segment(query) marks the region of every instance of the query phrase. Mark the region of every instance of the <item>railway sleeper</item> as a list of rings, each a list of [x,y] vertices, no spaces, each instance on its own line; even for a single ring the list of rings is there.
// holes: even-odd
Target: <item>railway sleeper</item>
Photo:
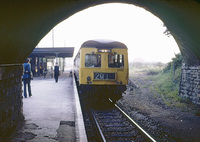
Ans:
[[[118,127],[120,128],[104,128],[103,131],[110,132],[118,132],[116,131],[124,132],[128,132],[133,131],[133,128],[129,129],[131,128],[125,128],[127,129],[123,128],[122,128]]]
[[[111,123],[123,123],[123,120],[118,121],[112,120],[101,121],[103,120],[99,121],[99,123],[105,125]]]
[[[122,116],[98,116],[99,119],[117,119],[122,118]]]
[[[120,124],[115,125],[115,124],[106,125],[103,127],[130,127],[130,125],[126,125],[120,123]],[[134,128],[133,125],[132,128]]]
[[[128,134],[112,134],[112,137],[126,137],[127,138],[128,137],[133,138],[137,136],[138,135]]]
[[[99,116],[122,116],[120,112],[116,111],[111,111],[113,110],[109,111],[105,112],[107,111],[95,111],[95,114]]]

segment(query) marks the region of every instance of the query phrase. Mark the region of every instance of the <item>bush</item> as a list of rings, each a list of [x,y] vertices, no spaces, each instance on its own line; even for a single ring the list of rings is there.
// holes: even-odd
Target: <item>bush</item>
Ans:
[[[182,65],[182,61],[183,59],[181,54],[179,53],[180,54],[175,54],[175,57],[171,59],[173,60],[167,64],[167,65],[163,70],[164,73],[170,72],[174,74],[175,74],[176,69],[180,68]]]
[[[147,70],[147,75],[156,75],[160,73],[160,71],[158,70],[149,70],[148,72]]]

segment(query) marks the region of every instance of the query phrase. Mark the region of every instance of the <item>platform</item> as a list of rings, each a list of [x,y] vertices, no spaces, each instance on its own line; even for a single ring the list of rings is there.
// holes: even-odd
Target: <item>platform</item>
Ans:
[[[24,141],[22,140],[33,142],[40,142],[38,141],[47,142],[60,142],[77,141],[86,142],[87,140],[86,134],[85,132],[81,109],[80,108],[79,100],[75,84],[73,77],[71,77],[66,72],[59,77],[58,83],[55,83],[54,79],[49,77],[45,78],[41,77],[35,78],[31,81],[32,97],[23,98],[23,112],[25,119],[25,123],[18,133],[16,137],[11,141]]]

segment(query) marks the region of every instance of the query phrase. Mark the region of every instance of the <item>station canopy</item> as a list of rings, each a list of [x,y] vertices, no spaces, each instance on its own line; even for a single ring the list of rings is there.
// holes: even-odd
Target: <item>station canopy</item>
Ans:
[[[50,58],[61,57],[65,58],[66,57],[73,57],[74,49],[74,47],[56,47],[54,48],[35,48],[31,54],[30,53],[29,57],[41,57]]]

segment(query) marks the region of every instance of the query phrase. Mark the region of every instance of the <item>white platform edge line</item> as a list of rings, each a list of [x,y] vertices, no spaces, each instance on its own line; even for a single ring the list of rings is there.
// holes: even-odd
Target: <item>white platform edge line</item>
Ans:
[[[88,142],[86,133],[85,128],[84,122],[83,119],[82,110],[81,108],[78,94],[75,81],[74,76],[73,77],[73,82],[74,90],[76,110],[75,113],[75,121],[76,137],[76,142]]]

